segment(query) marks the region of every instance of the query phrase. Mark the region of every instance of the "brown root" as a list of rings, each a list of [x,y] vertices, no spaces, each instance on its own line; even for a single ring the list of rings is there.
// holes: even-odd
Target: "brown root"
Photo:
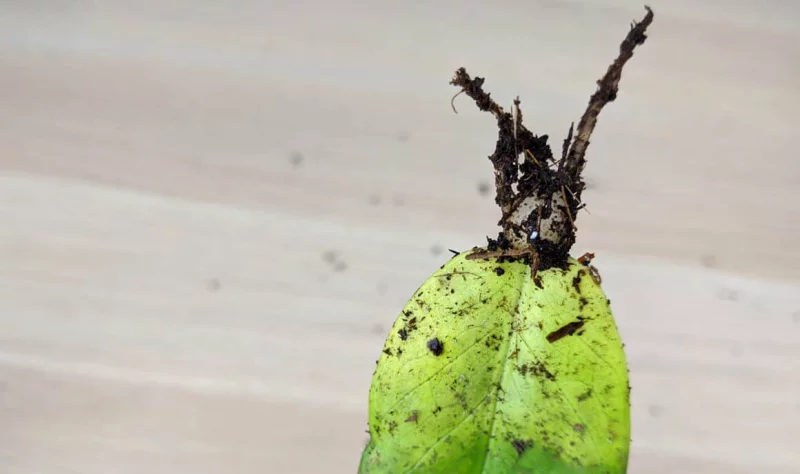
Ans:
[[[499,224],[502,230],[497,240],[490,239],[488,251],[475,254],[475,258],[528,256],[535,270],[565,266],[572,246],[575,241],[577,212],[585,206],[580,199],[585,185],[581,176],[585,163],[585,154],[599,114],[606,104],[616,99],[623,67],[632,56],[635,48],[645,42],[647,29],[653,20],[653,11],[645,6],[647,13],[642,21],[633,23],[630,30],[621,44],[619,54],[601,79],[597,82],[598,86],[576,128],[572,124],[562,146],[561,160],[556,161],[547,142],[548,135],[537,136],[524,127],[518,97],[510,113],[502,109],[483,88],[485,78],[471,77],[463,67],[457,70],[451,84],[461,88],[460,92],[472,98],[480,110],[492,113],[496,118],[499,131],[495,151],[489,158],[494,167],[496,194],[495,201],[503,212]],[[520,153],[525,158],[519,162]]]

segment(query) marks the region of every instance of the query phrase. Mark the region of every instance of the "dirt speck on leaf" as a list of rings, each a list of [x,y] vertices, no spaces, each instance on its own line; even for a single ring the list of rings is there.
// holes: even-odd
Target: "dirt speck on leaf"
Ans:
[[[580,402],[586,401],[588,399],[592,396],[592,389],[590,388],[584,392],[577,397],[577,400]]]
[[[518,456],[522,456],[525,451],[530,448],[534,443],[530,440],[526,440],[516,439],[512,441],[513,448],[514,447],[518,454]]]
[[[553,343],[565,337],[570,336],[574,334],[583,327],[586,321],[582,319],[578,319],[578,320],[571,322],[548,334],[546,338],[548,342]]]
[[[576,292],[580,294],[581,290],[580,285],[582,277],[582,273],[579,272],[573,279],[572,281],[572,285]]]
[[[442,342],[437,338],[433,338],[427,342],[427,348],[436,356],[440,356],[444,350],[444,346]]]

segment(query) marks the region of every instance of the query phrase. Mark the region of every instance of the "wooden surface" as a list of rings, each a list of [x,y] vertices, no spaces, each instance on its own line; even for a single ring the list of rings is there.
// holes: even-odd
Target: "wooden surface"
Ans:
[[[576,120],[632,20],[644,15],[640,2],[617,0],[468,2],[419,2],[161,1],[116,2],[7,0],[0,4],[0,472],[9,474],[94,473],[353,473],[366,438],[366,398],[372,370],[389,326],[413,290],[447,258],[447,248],[466,249],[494,233],[498,213],[478,185],[490,181],[495,124],[464,97],[457,99],[458,116],[450,110],[451,74],[459,66],[487,78],[486,87],[504,105],[520,95],[528,127],[559,144],[571,120]],[[800,417],[800,166],[795,148],[800,94],[800,7],[797,1],[655,1],[656,23],[624,74],[619,99],[604,111],[588,153],[589,211],[581,214],[577,253],[594,250],[628,350],[633,386],[632,473],[800,473],[797,429]]]

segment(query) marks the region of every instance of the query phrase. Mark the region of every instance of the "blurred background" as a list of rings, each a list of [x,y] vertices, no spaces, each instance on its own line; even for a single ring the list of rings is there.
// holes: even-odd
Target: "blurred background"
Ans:
[[[404,2],[371,1],[4,0],[0,1],[0,470],[8,474],[93,473],[354,473],[365,441],[367,397],[372,372],[388,329],[412,292],[455,251],[482,244],[497,231],[490,162],[496,138],[494,121],[463,95],[449,106],[456,89],[447,84],[458,66],[486,79],[485,88],[504,106],[519,94],[527,126],[559,147],[571,121],[579,119],[596,82],[614,57],[631,21],[644,17],[642,2],[622,0],[540,0]],[[648,39],[624,70],[619,97],[603,111],[587,155],[588,211],[580,213],[576,254],[594,251],[631,360],[633,426],[631,473],[800,473],[797,429],[800,419],[800,170],[796,148],[800,100],[800,3],[788,0],[651,1],[656,14]]]

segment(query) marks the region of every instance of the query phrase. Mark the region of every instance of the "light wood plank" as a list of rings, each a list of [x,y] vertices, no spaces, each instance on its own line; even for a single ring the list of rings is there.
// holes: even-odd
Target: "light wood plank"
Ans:
[[[389,326],[411,292],[447,258],[446,248],[467,249],[495,232],[496,209],[477,189],[492,173],[486,157],[494,147],[493,123],[466,100],[457,100],[458,116],[451,112],[449,77],[459,65],[487,78],[487,86],[500,101],[521,96],[528,126],[559,143],[569,122],[579,117],[592,86],[610,60],[628,21],[643,14],[640,3],[621,0],[505,2],[502,7],[447,1],[425,6],[385,2],[170,2],[5,2],[0,10],[0,223],[0,467],[11,473],[109,473],[354,472],[366,435],[366,397],[372,369]],[[800,470],[795,432],[800,419],[800,173],[793,147],[800,96],[800,7],[793,1],[680,2],[658,4],[650,39],[626,69],[619,99],[604,112],[588,154],[589,211],[581,215],[577,253],[593,249],[627,345],[633,382],[634,438],[631,473],[788,473]],[[348,267],[335,272],[322,256],[335,251]]]

